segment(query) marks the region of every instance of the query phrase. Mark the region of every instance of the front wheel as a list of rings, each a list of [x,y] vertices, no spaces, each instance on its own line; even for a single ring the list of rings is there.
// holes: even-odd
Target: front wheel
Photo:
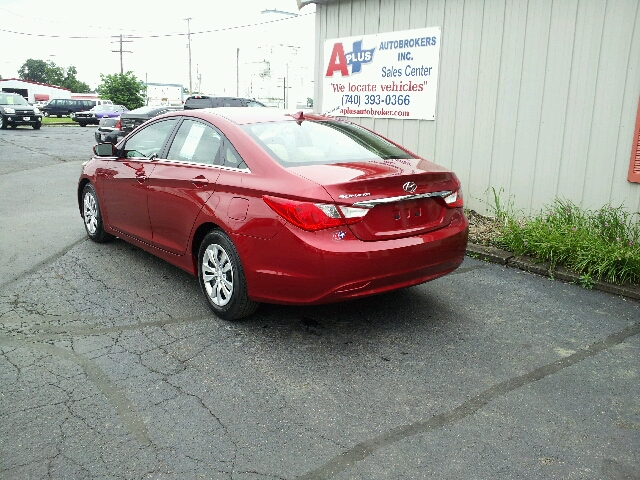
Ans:
[[[90,239],[98,243],[108,242],[114,238],[111,234],[105,232],[101,214],[100,206],[98,200],[96,192],[92,184],[89,183],[84,187],[82,196],[83,202],[82,214],[86,231]]]
[[[200,247],[198,257],[198,273],[200,285],[209,306],[218,317],[227,320],[236,320],[250,315],[256,311],[258,303],[248,299],[246,281],[241,263],[235,247],[229,237],[220,230],[214,230],[206,235]]]
[[[79,125],[82,127],[86,127],[87,125],[87,124],[83,122],[79,122]]]
[[[32,126],[34,130],[38,130],[40,129],[42,124],[41,122],[38,122],[32,125]]]
[[[5,130],[7,129],[7,125],[6,121],[2,115],[0,115],[0,128],[1,130]]]

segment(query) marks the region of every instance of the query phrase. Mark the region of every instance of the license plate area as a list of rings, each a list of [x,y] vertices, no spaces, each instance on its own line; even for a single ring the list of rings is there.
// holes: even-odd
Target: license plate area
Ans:
[[[28,116],[24,116],[26,117],[23,117],[23,121],[30,121],[31,119],[32,118]]]
[[[402,201],[393,203],[377,205],[369,211],[362,221],[350,227],[354,234],[362,240],[377,240],[389,238],[396,238],[420,234],[441,227],[444,220],[446,208],[440,199],[430,198]]]

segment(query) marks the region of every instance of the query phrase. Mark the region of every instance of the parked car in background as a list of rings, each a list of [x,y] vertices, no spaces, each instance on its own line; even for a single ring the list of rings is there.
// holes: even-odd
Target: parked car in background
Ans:
[[[398,145],[357,124],[315,114],[291,114],[275,109],[221,108],[168,113],[151,119],[117,144],[94,145],[95,156],[83,165],[76,194],[87,234],[94,242],[105,242],[117,236],[197,276],[207,304],[218,317],[232,321],[252,314],[260,302],[291,304],[318,304],[358,298],[420,284],[454,271],[464,260],[469,225],[464,213],[460,182],[453,172],[410,153]]]
[[[117,118],[124,112],[128,111],[128,109],[121,105],[97,105],[88,111],[78,112],[71,115],[72,120],[76,121],[80,126],[85,127],[89,124],[99,125],[100,119],[107,117],[108,118]]]
[[[42,114],[38,108],[30,105],[20,94],[0,92],[0,129],[7,129],[7,127],[16,128],[20,125],[29,125],[37,130],[41,128],[42,120]]]
[[[94,135],[97,143],[116,143],[122,138],[121,131],[119,130],[120,122],[120,117],[113,118],[103,117],[100,121]]]
[[[148,120],[162,114],[172,111],[182,110],[182,107],[160,106],[144,106],[121,114],[118,120],[103,118],[100,122],[98,128],[95,133],[95,138],[98,143],[110,143],[115,144],[134,129]]]
[[[263,104],[262,103],[252,99],[235,97],[223,97],[203,95],[194,95],[187,98],[184,105],[184,110],[207,108],[232,107],[267,107]]]
[[[94,100],[56,99],[53,99],[43,106],[41,110],[45,116],[55,116],[60,117],[64,115],[71,116],[72,113],[89,110],[95,106],[100,105],[110,105],[114,103],[109,100],[100,99]]]

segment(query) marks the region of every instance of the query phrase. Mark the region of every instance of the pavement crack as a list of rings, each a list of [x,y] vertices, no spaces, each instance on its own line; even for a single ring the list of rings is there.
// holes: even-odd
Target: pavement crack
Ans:
[[[468,400],[454,409],[434,416],[427,420],[420,421],[407,425],[399,426],[387,432],[359,443],[331,459],[323,465],[299,477],[298,480],[314,480],[329,479],[368,457],[377,451],[412,436],[439,429],[445,426],[454,424],[475,413],[493,401],[509,393],[526,385],[536,382],[596,355],[620,344],[630,337],[640,334],[640,323],[636,323],[623,330],[608,336],[604,340],[598,341],[560,360],[540,367],[526,374],[515,377],[495,385]]]
[[[25,342],[18,346],[25,348],[30,348],[45,354],[56,356],[72,362],[81,367],[89,380],[96,386],[107,399],[124,425],[138,442],[143,445],[150,445],[151,443],[147,429],[141,418],[137,415],[135,407],[118,386],[99,368],[97,364],[83,355],[78,354],[72,351],[46,343]]]

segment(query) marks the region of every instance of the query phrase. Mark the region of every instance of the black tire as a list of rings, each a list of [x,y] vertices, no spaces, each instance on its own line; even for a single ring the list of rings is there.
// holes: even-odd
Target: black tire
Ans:
[[[48,115],[50,115],[48,111],[43,111],[43,116],[48,117],[50,116]]]
[[[34,130],[38,130],[40,129],[42,124],[41,122],[38,122],[32,125],[32,126]]]
[[[79,122],[79,125],[82,127],[86,127],[87,125],[87,124],[83,122]]]
[[[98,243],[104,243],[112,240],[114,236],[106,232],[105,232],[98,198],[93,185],[89,183],[84,187],[82,195],[82,208],[81,210],[86,232],[90,239]]]
[[[231,321],[240,319],[254,313],[258,307],[258,303],[248,299],[246,281],[241,263],[235,247],[229,237],[222,230],[213,230],[206,235],[201,244],[198,255],[198,276],[201,288],[211,310],[220,318]]]
[[[1,114],[0,117],[0,130],[6,130],[7,128],[7,123],[3,116]]]
[[[10,124],[11,129],[17,129],[17,125],[15,124]]]

